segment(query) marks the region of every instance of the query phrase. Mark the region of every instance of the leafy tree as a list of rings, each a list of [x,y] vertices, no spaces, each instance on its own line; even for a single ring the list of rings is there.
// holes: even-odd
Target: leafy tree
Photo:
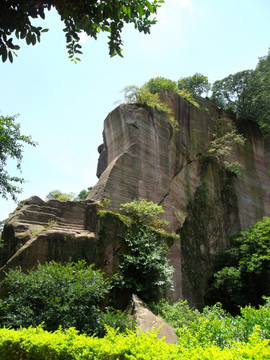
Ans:
[[[256,306],[261,303],[263,295],[268,296],[270,295],[269,285],[268,287],[270,272],[270,217],[264,217],[263,219],[256,222],[249,230],[241,232],[240,234],[232,238],[230,248],[221,253],[217,269],[213,276],[207,296],[207,301],[211,303],[218,301],[222,302],[225,308],[233,313],[237,313],[239,305],[244,306],[249,304]]]
[[[62,201],[73,201],[75,199],[76,195],[72,193],[63,193],[59,190],[54,190],[47,194],[47,195],[45,199],[48,200],[53,200],[51,199]]]
[[[229,76],[214,83],[212,89],[212,98],[220,108],[225,110],[229,115],[234,117],[239,121],[252,121],[258,123],[258,124],[265,135],[270,135],[270,74],[270,50],[267,55],[260,58],[257,67],[253,70],[245,70]]]
[[[87,190],[84,189],[79,192],[81,193],[79,193],[77,198],[75,199],[78,200],[86,200],[86,199],[90,192],[92,188],[93,187],[88,187]]]
[[[69,263],[65,265],[53,262],[47,263],[43,265],[39,264],[36,270],[31,270],[24,274],[21,269],[9,270],[3,284],[8,288],[8,296],[0,301],[0,322],[1,326],[11,327],[15,328],[32,326],[36,327],[43,323],[44,329],[51,331],[57,330],[60,325],[64,328],[74,327],[81,332],[89,334],[99,334],[104,332],[101,312],[99,309],[99,304],[104,298],[111,288],[110,281],[104,278],[102,274],[99,270],[93,270],[92,266],[88,266],[83,260],[76,263]]]
[[[18,169],[21,170],[21,163],[23,156],[23,145],[28,144],[36,147],[36,143],[32,141],[31,136],[26,136],[21,134],[20,129],[20,124],[16,123],[15,121],[18,115],[12,116],[0,116],[0,193],[2,197],[7,199],[9,194],[13,200],[16,201],[16,194],[20,193],[22,190],[13,183],[23,183],[25,179],[18,177],[14,176],[10,176],[5,168],[7,164],[9,158],[16,160]]]
[[[260,58],[257,66],[250,76],[248,80],[248,86],[244,89],[242,97],[243,106],[241,110],[242,110],[242,116],[250,120],[257,122],[265,135],[270,135],[270,52],[269,50],[266,56]]]
[[[154,0],[150,1],[144,0],[121,1],[105,0],[94,1],[84,0],[79,0],[71,2],[67,0],[44,1],[20,0],[7,0],[1,2],[0,17],[0,54],[4,63],[8,58],[12,63],[14,50],[19,50],[19,46],[13,43],[13,32],[18,39],[25,39],[26,43],[34,45],[40,41],[41,33],[49,30],[38,26],[34,26],[31,21],[34,19],[45,19],[45,12],[55,8],[64,24],[64,29],[69,57],[73,61],[80,60],[74,56],[81,54],[81,46],[79,43],[79,33],[84,32],[95,39],[100,32],[109,32],[109,53],[112,57],[117,54],[121,56],[121,45],[122,47],[121,33],[125,23],[133,23],[135,28],[140,32],[149,33],[152,25],[156,23],[155,17],[151,19],[151,15],[156,13],[158,8],[164,0]]]
[[[244,91],[247,87],[249,78],[253,70],[245,70],[232,75],[231,75],[221,80],[215,82],[212,87],[212,98],[220,108],[225,110],[229,115],[237,118],[243,116],[243,106],[247,103],[243,97]]]
[[[133,223],[126,234],[123,236],[128,248],[127,252],[121,256],[121,262],[119,266],[119,273],[118,284],[119,288],[126,291],[130,294],[137,294],[145,301],[154,301],[164,296],[167,288],[173,289],[172,275],[174,270],[172,266],[169,265],[166,255],[168,251],[168,247],[165,242],[161,234],[149,228]]]
[[[162,77],[157,77],[151,79],[144,84],[144,87],[152,94],[156,94],[161,92],[162,91],[171,91],[178,92],[177,85],[175,81]]]
[[[180,78],[177,83],[178,89],[181,90],[185,90],[191,93],[191,94],[201,96],[204,92],[207,95],[211,88],[211,84],[209,82],[207,77],[199,73],[195,73],[193,76],[185,77]]]
[[[62,201],[75,201],[86,200],[86,199],[90,192],[92,188],[93,187],[88,187],[88,189],[86,191],[85,189],[81,190],[77,197],[77,195],[76,194],[72,193],[63,193],[59,190],[54,190],[48,193],[45,198],[46,200],[50,200],[52,199]]]

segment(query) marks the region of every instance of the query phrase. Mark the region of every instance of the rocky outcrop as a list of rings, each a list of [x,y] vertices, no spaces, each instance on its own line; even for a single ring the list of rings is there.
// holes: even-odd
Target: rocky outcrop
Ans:
[[[164,93],[163,97],[174,113],[179,128],[174,127],[163,112],[137,105],[121,105],[111,112],[104,122],[103,142],[98,169],[99,180],[90,193],[89,199],[97,201],[107,198],[111,200],[111,207],[117,210],[120,204],[139,198],[145,198],[161,205],[165,211],[164,217],[170,222],[169,231],[177,231],[181,236],[170,249],[169,258],[175,269],[174,281],[176,290],[171,295],[175,300],[183,297],[189,299],[191,305],[199,305],[203,303],[203,294],[207,284],[208,275],[212,270],[216,253],[222,248],[228,246],[227,236],[237,231],[246,229],[259,219],[270,214],[270,179],[266,171],[270,169],[269,154],[265,149],[264,142],[256,124],[250,123],[243,124],[242,131],[247,140],[244,147],[235,146],[231,160],[239,162],[244,167],[239,177],[229,173],[217,161],[206,157],[217,120],[221,118],[228,119],[226,114],[221,112],[210,100],[198,98],[199,109],[177,95]]]
[[[103,270],[105,276],[110,276],[116,269],[119,262],[118,254],[125,250],[122,238],[117,235],[123,231],[123,224],[119,221],[107,221],[106,216],[101,223],[97,215],[97,204],[89,200],[72,202],[74,201],[63,202],[55,200],[44,201],[37,197],[33,196],[22,203],[14,212],[6,224],[2,235],[4,240],[4,246],[0,251],[0,278],[2,278],[7,270],[14,267],[19,266],[25,271],[37,266],[37,264],[52,260],[61,262],[76,261],[83,259],[90,264],[95,264],[96,267]]]
[[[173,111],[177,125],[171,122],[165,113],[149,107],[132,104],[119,106],[109,114],[104,123],[103,143],[99,148],[100,157],[97,170],[99,180],[90,193],[86,201],[61,203],[53,200],[45,202],[35,197],[28,200],[14,212],[5,227],[3,235],[6,246],[1,255],[1,263],[4,268],[19,265],[26,269],[31,267],[38,261],[57,260],[64,261],[84,258],[89,262],[93,262],[108,274],[112,273],[117,266],[119,252],[123,251],[123,245],[118,234],[120,224],[112,225],[111,231],[101,231],[105,221],[96,217],[96,203],[106,198],[111,200],[111,210],[118,210],[120,204],[136,199],[145,198],[163,206],[164,216],[170,223],[168,230],[179,234],[171,248],[168,256],[175,269],[174,276],[175,291],[171,295],[172,299],[187,298],[192,306],[203,306],[203,296],[207,283],[208,276],[213,267],[217,252],[228,245],[227,236],[237,231],[246,229],[262,216],[270,216],[270,178],[267,173],[270,169],[270,151],[265,149],[265,144],[256,124],[244,123],[241,130],[247,139],[244,147],[235,146],[231,160],[236,161],[244,166],[240,175],[236,176],[224,169],[221,162],[206,156],[218,118],[227,118],[209,99],[197,98],[198,108],[176,94],[164,93],[163,99]]]
[[[136,295],[132,295],[132,297],[127,309],[126,310],[127,315],[136,322],[137,325],[143,332],[147,332],[153,330],[158,330],[157,339],[163,339],[167,343],[177,343],[177,336],[172,326],[167,323],[161,318],[155,315],[143,301]]]

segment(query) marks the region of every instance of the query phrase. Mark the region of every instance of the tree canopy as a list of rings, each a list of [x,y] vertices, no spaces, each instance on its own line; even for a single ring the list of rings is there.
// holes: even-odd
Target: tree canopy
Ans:
[[[75,201],[86,200],[86,199],[92,188],[93,187],[88,187],[86,191],[86,189],[81,190],[79,194],[77,195],[73,193],[64,193],[57,189],[57,190],[50,191],[46,196],[45,200],[50,200],[67,201]]]
[[[117,54],[121,56],[122,45],[121,33],[125,23],[133,23],[135,28],[140,32],[149,33],[152,25],[156,23],[156,19],[151,16],[156,13],[163,0],[154,0],[150,1],[144,0],[119,1],[109,0],[78,0],[71,2],[67,0],[49,0],[45,1],[34,0],[6,0],[1,2],[0,13],[0,55],[4,63],[8,59],[13,63],[13,55],[20,47],[12,41],[14,32],[17,39],[25,39],[26,43],[34,45],[40,41],[41,33],[49,30],[32,24],[32,19],[45,19],[45,13],[54,7],[64,24],[64,29],[69,57],[73,61],[80,60],[75,57],[82,53],[79,42],[79,33],[84,32],[95,39],[100,32],[108,32],[109,36],[109,53],[111,57]]]
[[[246,70],[230,75],[225,78],[214,83],[212,89],[212,98],[220,108],[226,111],[238,121],[252,121],[258,123],[263,133],[266,135],[270,135],[270,50],[267,55],[260,58],[255,70]]]
[[[16,194],[21,192],[21,189],[13,183],[23,183],[24,179],[19,177],[13,176],[8,175],[6,168],[7,162],[9,158],[16,160],[18,169],[21,170],[21,163],[22,159],[23,147],[24,143],[35,146],[36,144],[31,138],[31,136],[25,136],[20,133],[20,124],[16,123],[15,121],[18,115],[12,116],[0,116],[0,194],[2,197],[7,199],[9,194],[15,202],[16,200]]]
[[[183,77],[178,80],[177,85],[180,91],[185,90],[191,93],[191,94],[200,96],[204,93],[208,93],[209,92],[211,88],[211,84],[209,82],[207,77],[199,73],[195,73],[194,75],[187,77]]]

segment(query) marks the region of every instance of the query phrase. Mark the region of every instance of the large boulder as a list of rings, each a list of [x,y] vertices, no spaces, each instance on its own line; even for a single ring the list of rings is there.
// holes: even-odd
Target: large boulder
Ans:
[[[174,328],[167,323],[161,318],[155,315],[150,309],[145,302],[143,302],[137,295],[132,295],[130,302],[126,310],[127,315],[136,322],[137,326],[144,332],[147,332],[153,330],[158,330],[158,338],[163,340],[168,343],[177,343],[177,336],[174,330]]]

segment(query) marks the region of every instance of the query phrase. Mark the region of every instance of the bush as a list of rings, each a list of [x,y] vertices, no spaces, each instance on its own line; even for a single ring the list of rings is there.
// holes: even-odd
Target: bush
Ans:
[[[103,278],[102,273],[98,270],[94,271],[92,266],[88,266],[83,260],[76,263],[69,263],[64,265],[53,262],[47,263],[43,265],[39,264],[36,270],[32,270],[25,274],[19,269],[9,271],[4,281],[4,285],[8,287],[8,296],[0,301],[0,325],[14,328],[43,325],[46,330],[53,331],[57,330],[60,325],[64,328],[74,327],[81,332],[88,334],[100,334],[104,333],[104,323],[102,315],[98,305],[104,298],[111,288],[110,281]]]
[[[151,79],[144,84],[144,86],[151,94],[155,94],[159,93],[163,91],[169,91],[178,92],[177,84],[176,82],[166,78],[162,77],[157,77]]]
[[[231,247],[221,253],[217,270],[213,275],[206,298],[207,302],[211,304],[219,301],[223,303],[224,308],[233,313],[239,313],[239,305],[243,307],[250,304],[256,306],[263,303],[263,295],[269,296],[270,292],[268,284],[270,274],[269,270],[270,260],[270,218],[264,217],[263,219],[256,222],[250,229],[232,237],[231,242]]]
[[[139,331],[130,331],[125,334],[119,334],[115,331],[109,328],[107,335],[102,339],[80,335],[73,329],[69,329],[65,331],[58,330],[54,333],[49,333],[40,328],[36,329],[30,328],[16,330],[4,329],[0,329],[0,360],[20,359],[29,360],[35,359],[44,360],[117,360],[136,360],[196,360],[200,359],[231,360],[233,359],[244,360],[252,359],[261,360],[269,359],[270,353],[269,340],[260,340],[257,330],[250,336],[247,343],[241,342],[232,342],[231,347],[221,349],[215,344],[207,345],[187,346],[183,344],[169,344],[157,339],[157,332],[151,332],[143,333]]]
[[[270,299],[267,299],[266,304],[256,309],[250,306],[240,309],[241,316],[233,316],[226,312],[219,303],[212,306],[205,307],[201,313],[196,309],[190,309],[186,301],[180,301],[172,305],[167,301],[161,301],[151,306],[154,312],[160,316],[167,322],[176,329],[177,335],[179,336],[178,343],[186,347],[207,346],[214,344],[221,348],[232,347],[232,343],[247,342],[255,331],[261,340],[270,338]]]
[[[160,214],[164,213],[163,207],[150,201],[143,199],[139,200],[134,200],[131,202],[120,205],[120,211],[124,212],[124,214],[130,217],[138,224],[146,226],[152,226],[156,228],[160,227],[162,225],[166,225],[169,223],[165,221],[158,218]]]
[[[167,288],[172,289],[173,285],[172,279],[173,271],[173,267],[169,265],[166,255],[168,250],[168,247],[165,242],[162,235],[151,229],[134,224],[133,223],[124,237],[128,247],[127,253],[121,256],[121,262],[119,266],[119,274],[118,287],[123,290],[139,295],[144,301],[153,301],[158,299],[164,295]]]

